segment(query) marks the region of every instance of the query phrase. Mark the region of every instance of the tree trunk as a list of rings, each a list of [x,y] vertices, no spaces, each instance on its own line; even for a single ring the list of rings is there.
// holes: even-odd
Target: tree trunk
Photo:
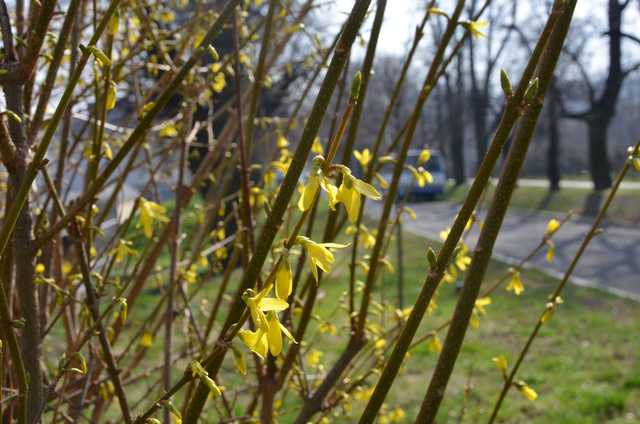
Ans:
[[[456,187],[465,183],[464,137],[464,123],[462,103],[463,87],[462,72],[463,74],[461,56],[458,56],[457,65],[457,77],[454,83],[456,86],[455,90],[452,86],[450,78],[446,78],[447,100],[450,127],[449,131],[450,137],[450,146],[453,175]]]
[[[588,122],[589,156],[589,161],[590,171],[595,190],[598,191],[610,188],[612,183],[610,173],[610,163],[608,158],[607,145],[607,137],[608,123],[604,120],[595,119]]]
[[[479,168],[482,161],[487,151],[486,128],[486,118],[487,114],[488,100],[485,92],[484,94],[479,86],[477,74],[474,50],[474,43],[472,39],[469,40],[469,61],[470,83],[470,99],[472,108],[473,126],[474,137],[476,142],[476,149],[477,153],[476,168]]]
[[[559,157],[560,153],[559,148],[559,142],[560,136],[559,131],[557,93],[552,85],[550,93],[550,100],[547,107],[547,111],[549,138],[549,143],[547,153],[547,174],[549,181],[549,188],[551,192],[554,192],[560,190],[560,180]]]

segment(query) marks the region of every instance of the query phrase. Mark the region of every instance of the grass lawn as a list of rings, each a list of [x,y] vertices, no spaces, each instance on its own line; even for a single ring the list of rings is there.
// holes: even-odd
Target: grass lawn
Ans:
[[[502,407],[501,422],[518,423],[605,423],[640,422],[640,339],[630,335],[640,332],[640,310],[637,304],[589,289],[569,286],[563,297],[565,301],[539,335],[519,376],[536,389],[540,397],[533,402],[526,399],[516,390],[511,391]],[[464,407],[465,411],[462,422],[474,423],[486,420],[501,387],[501,377],[491,358],[502,353],[512,362],[522,346],[556,281],[538,272],[525,271],[522,277],[527,290],[519,297],[503,290],[496,291],[478,330],[469,331],[439,416],[440,422],[456,422]],[[404,373],[396,382],[387,403],[391,408],[399,406],[406,410],[408,417],[415,417],[429,380],[436,358],[425,343],[416,348],[407,363]],[[422,238],[407,234],[405,238],[407,256],[405,260],[406,296],[405,303],[410,304],[419,291],[423,279],[426,261],[424,253],[429,242]],[[453,286],[445,285],[439,290],[438,309],[424,320],[420,334],[429,331],[448,319],[455,305],[456,295]],[[326,292],[318,313],[323,317],[332,312],[335,298],[343,288],[344,276],[336,274],[322,286]],[[493,262],[487,278],[487,285],[495,281],[507,271],[507,265]],[[387,299],[395,292],[395,275],[387,275],[383,280]],[[319,343],[323,346],[342,345],[338,336]],[[465,397],[464,388],[470,380],[471,390]],[[353,417],[334,421],[353,422]]]
[[[537,210],[544,210],[565,213],[569,211],[573,211],[578,214],[584,214],[586,203],[593,191],[588,189],[564,188],[557,192],[549,192],[548,188],[534,187],[518,187],[514,193],[511,205],[514,209]],[[640,223],[640,209],[637,205],[640,201],[640,190],[634,190],[620,189],[615,199],[609,210],[608,216],[610,220],[622,223]],[[465,185],[451,188],[447,196],[448,201],[462,202],[465,197],[468,187]],[[492,184],[484,198],[483,206],[487,207],[492,197],[495,188]],[[599,194],[600,205],[604,201],[609,193],[608,190]]]
[[[515,389],[510,392],[501,410],[500,423],[621,423],[640,422],[640,318],[638,304],[585,288],[569,286],[563,296],[565,301],[539,335],[519,376],[537,391],[540,397],[535,401],[528,401]],[[501,375],[490,358],[502,354],[513,362],[557,281],[535,271],[526,271],[521,275],[527,290],[519,297],[500,288],[494,295],[478,330],[470,328],[437,422],[454,422],[473,423],[486,421],[501,387]],[[334,271],[321,285],[316,312],[319,319],[311,323],[303,351],[303,358],[310,349],[320,349],[324,354],[321,359],[325,371],[330,368],[346,341],[346,313],[340,308],[338,300],[347,288],[348,271],[348,255],[337,255]],[[437,357],[424,342],[413,350],[387,401],[389,410],[401,406],[406,412],[405,422],[412,422],[426,389]],[[437,244],[407,233],[405,239],[405,304],[411,304],[419,291],[426,269],[426,247]],[[453,285],[444,285],[439,291],[437,311],[424,319],[419,335],[429,331],[448,319],[455,305],[456,295]],[[235,370],[231,358],[228,354],[222,374],[229,398],[235,397],[234,385],[247,383]],[[204,321],[199,303],[204,299],[213,301],[220,279],[206,282],[201,294],[193,304],[197,321]],[[374,298],[396,299],[396,275],[385,273],[382,279],[384,289],[377,288]],[[142,311],[149,312],[157,299],[157,292],[150,289],[142,296],[143,308],[132,312],[133,332]],[[290,424],[296,417],[298,404],[292,399],[285,401],[277,422]],[[351,423],[356,421],[365,401],[354,401],[352,415],[342,412],[331,418],[331,423]],[[161,334],[142,366],[146,368],[162,363]],[[506,265],[493,261],[486,282],[487,286],[508,271]],[[140,383],[136,390],[146,406],[151,399],[152,388],[149,381]],[[336,335],[322,334],[317,330],[324,319],[339,327]],[[218,416],[213,402],[208,402],[208,422],[216,422]],[[176,362],[174,377],[178,378],[187,363],[187,359]],[[320,369],[316,377],[310,372],[311,384],[322,379],[323,373]],[[254,360],[247,354],[247,364],[253,369]],[[246,394],[240,393],[238,399],[246,405]],[[393,313],[389,310],[385,316],[392,320]],[[179,395],[175,403],[181,405]],[[467,383],[471,387],[465,394]],[[184,324],[177,323],[176,330]],[[235,411],[242,415],[242,408]],[[241,273],[236,271],[235,280]]]

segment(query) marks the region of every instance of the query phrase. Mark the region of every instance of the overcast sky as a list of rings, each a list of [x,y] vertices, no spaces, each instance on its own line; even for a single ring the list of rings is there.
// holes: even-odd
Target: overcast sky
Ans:
[[[413,36],[414,30],[422,18],[427,0],[388,0],[385,12],[385,18],[379,41],[379,51],[383,53],[405,55],[409,43]],[[575,16],[574,26],[579,25],[595,25],[601,33],[606,23],[605,16],[607,0],[578,0]],[[336,0],[326,6],[333,31],[337,31],[346,18],[353,5],[354,0]],[[624,19],[624,31],[636,35],[640,35],[640,14],[638,5],[632,3],[625,12]],[[601,70],[605,63],[602,53],[606,37],[601,37],[590,43],[589,53],[595,69]],[[518,0],[518,15],[523,18],[530,16],[531,5],[543,0]],[[640,45],[627,43],[625,52],[628,59],[640,60]],[[445,0],[438,2],[441,8],[448,12],[452,10],[454,1],[450,0]],[[373,19],[373,14],[371,13],[362,32],[367,40]],[[356,48],[356,56],[363,55],[364,48]],[[539,21],[542,22],[543,15],[539,13]],[[372,13],[374,9],[375,0],[372,0]]]

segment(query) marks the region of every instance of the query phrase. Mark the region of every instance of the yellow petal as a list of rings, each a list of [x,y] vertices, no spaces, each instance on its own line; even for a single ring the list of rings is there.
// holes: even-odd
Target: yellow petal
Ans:
[[[334,257],[332,253],[325,247],[320,244],[315,243],[307,245],[307,251],[310,257],[315,261],[316,265],[324,271],[329,272],[334,261]]]
[[[142,336],[140,341],[140,345],[144,348],[148,348],[152,346],[153,342],[153,336],[152,334],[148,332],[144,332]]]
[[[309,179],[306,186],[304,188],[302,194],[298,203],[298,208],[303,212],[307,210],[311,207],[314,200],[320,184],[319,176],[315,175],[311,175]]]
[[[311,149],[313,153],[317,155],[321,155],[324,154],[324,150],[319,137],[316,137],[314,140],[313,144]]]
[[[508,363],[506,357],[503,355],[499,355],[499,356],[492,358],[492,360],[500,370],[504,373],[506,373],[508,369]]]
[[[553,244],[549,244],[548,247],[546,255],[546,259],[548,263],[552,263],[554,259],[555,253],[555,248]]]
[[[292,274],[291,267],[289,263],[286,259],[283,259],[278,268],[276,275],[276,283],[275,288],[276,296],[282,300],[286,300],[292,292]]]
[[[333,210],[335,210],[335,206],[338,202],[337,197],[338,192],[338,188],[333,184],[326,178],[322,177],[320,180],[320,185],[327,195],[329,202],[329,207]]]
[[[235,365],[238,370],[242,375],[246,375],[247,371],[245,358],[244,355],[239,349],[233,348],[234,360]]]
[[[285,301],[281,299],[275,298],[264,298],[259,301],[258,307],[261,311],[265,312],[270,311],[275,311],[277,312],[282,311],[288,308],[289,304]]]
[[[117,87],[115,83],[116,82],[110,81],[108,87],[106,97],[105,105],[107,110],[110,110],[114,108],[116,103],[117,91]]]
[[[421,164],[428,161],[430,159],[431,155],[431,151],[428,149],[423,149],[420,153],[418,159],[418,163]]]
[[[343,181],[338,192],[337,200],[343,203],[347,211],[349,221],[353,223],[357,221],[359,213],[360,207],[360,193],[353,188],[349,189]]]
[[[313,366],[317,366],[320,362],[320,360],[323,355],[323,353],[317,350],[312,350],[307,354],[306,358],[309,365]]]
[[[380,193],[371,185],[354,177],[353,182],[354,188],[363,195],[371,199],[376,200],[380,200],[382,197]]]
[[[371,154],[368,148],[365,148],[362,152],[356,151],[354,151],[354,156],[362,166],[362,167],[366,167],[370,162],[372,158]]]
[[[262,358],[266,356],[268,345],[267,346],[266,336],[265,332],[260,330],[256,331],[244,330],[245,329],[238,331],[238,335],[248,348]]]
[[[268,334],[267,332],[269,350],[273,356],[277,356],[281,353],[282,349],[282,335],[280,327],[276,313],[271,313],[268,322],[269,323],[268,330]]]
[[[430,339],[428,349],[431,352],[437,353],[441,351],[442,350],[442,346],[440,341],[437,335],[434,334]]]
[[[317,284],[319,280],[319,276],[318,274],[316,261],[310,256],[307,257],[307,258],[309,266],[316,282]]]
[[[292,341],[292,342],[297,344],[297,342],[293,336],[287,328],[278,321],[278,323],[282,332],[283,333],[284,333],[286,337]]]
[[[533,401],[537,399],[538,395],[536,391],[525,383],[522,383],[517,385],[518,389],[522,395],[528,399],[528,400]]]
[[[560,222],[559,221],[555,219],[551,219],[548,223],[545,235],[550,236],[556,232],[560,226]]]
[[[289,146],[290,144],[286,138],[284,136],[280,135],[277,138],[277,147],[280,148],[285,148]]]
[[[446,17],[448,17],[447,13],[442,10],[442,9],[435,7],[431,7],[430,9],[429,7],[428,13],[434,15],[438,15]]]
[[[509,283],[506,288],[507,291],[511,291],[515,293],[513,294],[519,295],[524,291],[524,287],[522,282],[521,280],[520,273],[516,271],[512,275],[512,277]]]

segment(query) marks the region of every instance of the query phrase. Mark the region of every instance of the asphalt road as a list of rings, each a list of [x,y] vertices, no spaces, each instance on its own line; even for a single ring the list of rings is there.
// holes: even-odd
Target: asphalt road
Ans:
[[[572,188],[589,190],[593,190],[593,182],[586,180],[561,180],[560,183],[561,188]],[[547,179],[520,178],[518,181],[518,185],[528,187],[549,188],[549,183]],[[623,181],[620,186],[620,189],[627,190],[640,190],[640,181]]]
[[[640,301],[640,228],[636,227],[605,223],[603,232],[592,240],[575,270],[571,282],[580,285],[601,289],[617,295]],[[546,212],[525,212],[512,210],[508,212],[494,250],[494,258],[510,263],[518,262],[536,247],[545,231],[548,222],[550,218],[563,219],[561,214]],[[575,218],[563,226],[553,237],[556,245],[555,260],[550,264],[546,261],[544,250],[528,265],[542,270],[556,277],[562,276],[571,261],[591,223],[588,219]],[[404,220],[404,228],[410,232],[438,240],[438,233],[451,225],[459,209],[457,205],[448,201],[415,203],[410,205],[416,212],[417,218],[414,222],[408,218]],[[380,215],[381,202],[367,202],[368,215],[375,217]],[[474,247],[478,234],[478,230],[476,225],[468,238],[469,245]]]

